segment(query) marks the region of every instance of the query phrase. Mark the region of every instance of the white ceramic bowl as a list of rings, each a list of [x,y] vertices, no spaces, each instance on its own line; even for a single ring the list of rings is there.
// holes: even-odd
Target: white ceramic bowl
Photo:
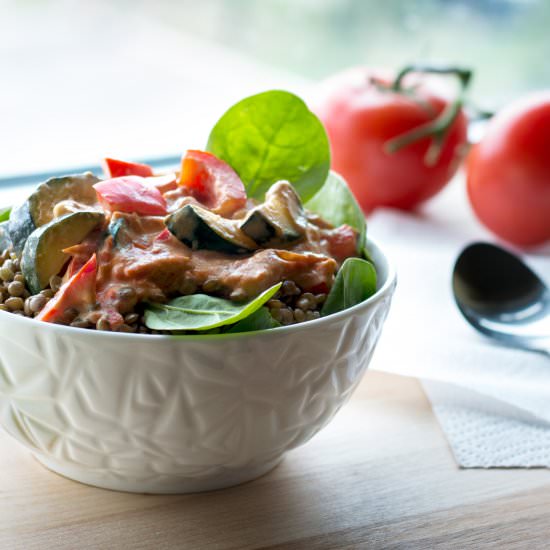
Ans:
[[[389,308],[396,281],[395,272],[378,247],[371,242],[369,248],[377,267],[380,285],[376,294],[364,302],[345,311],[304,324],[256,333],[194,337],[153,336],[91,331],[44,323],[0,311],[0,420],[3,427],[34,454],[39,461],[52,470],[74,480],[109,489],[153,493],[185,493],[222,488],[244,482],[266,473],[280,461],[285,452],[306,442],[327,423],[351,395],[368,366]]]

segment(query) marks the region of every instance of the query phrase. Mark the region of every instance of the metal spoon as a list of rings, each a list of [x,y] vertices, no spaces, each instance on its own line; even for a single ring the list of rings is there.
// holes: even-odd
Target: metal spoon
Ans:
[[[476,329],[486,335],[512,346],[545,353],[550,355],[550,291],[540,278],[515,255],[497,246],[486,243],[475,243],[468,246],[460,253],[453,270],[453,293],[459,309],[469,323]]]

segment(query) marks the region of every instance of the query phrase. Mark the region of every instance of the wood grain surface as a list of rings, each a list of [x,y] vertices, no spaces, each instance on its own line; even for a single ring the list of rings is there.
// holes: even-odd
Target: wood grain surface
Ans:
[[[459,470],[417,381],[373,372],[367,374],[356,394],[326,429],[303,447],[290,453],[279,467],[254,482],[223,491],[183,496],[159,496],[126,494],[97,489],[73,482],[47,471],[4,433],[0,433],[0,549],[9,549],[223,549],[275,548],[279,549],[412,548],[548,548],[550,544],[550,476],[547,470]]]

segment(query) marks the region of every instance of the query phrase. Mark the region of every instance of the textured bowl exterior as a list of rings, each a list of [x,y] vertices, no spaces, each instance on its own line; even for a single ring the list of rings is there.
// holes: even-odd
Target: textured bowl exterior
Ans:
[[[0,311],[0,422],[5,429],[50,469],[76,480],[101,487],[135,492],[178,493],[218,489],[253,479],[275,466],[285,452],[306,442],[328,422],[350,396],[366,370],[388,312],[396,276],[378,249],[372,246],[382,286],[367,302],[320,320],[267,332],[195,338],[104,333],[41,323]]]

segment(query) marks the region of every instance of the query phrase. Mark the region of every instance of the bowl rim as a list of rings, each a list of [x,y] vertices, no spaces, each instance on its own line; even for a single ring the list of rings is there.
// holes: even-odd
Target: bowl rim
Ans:
[[[34,319],[0,310],[0,323],[4,316],[14,321],[23,323],[29,326],[42,327],[43,330],[50,330],[54,334],[74,335],[79,334],[87,334],[89,338],[100,338],[117,339],[129,341],[134,340],[146,341],[187,342],[210,342],[218,340],[231,340],[255,337],[268,337],[321,328],[333,322],[350,316],[370,306],[392,292],[397,280],[396,272],[394,266],[374,239],[369,237],[366,248],[381,260],[382,266],[386,273],[385,279],[382,284],[373,295],[362,302],[351,307],[333,314],[303,323],[267,329],[238,333],[178,335],[162,334],[158,335],[152,334],[142,334],[92,330],[50,323],[41,322]],[[376,262],[377,276],[380,272]]]

